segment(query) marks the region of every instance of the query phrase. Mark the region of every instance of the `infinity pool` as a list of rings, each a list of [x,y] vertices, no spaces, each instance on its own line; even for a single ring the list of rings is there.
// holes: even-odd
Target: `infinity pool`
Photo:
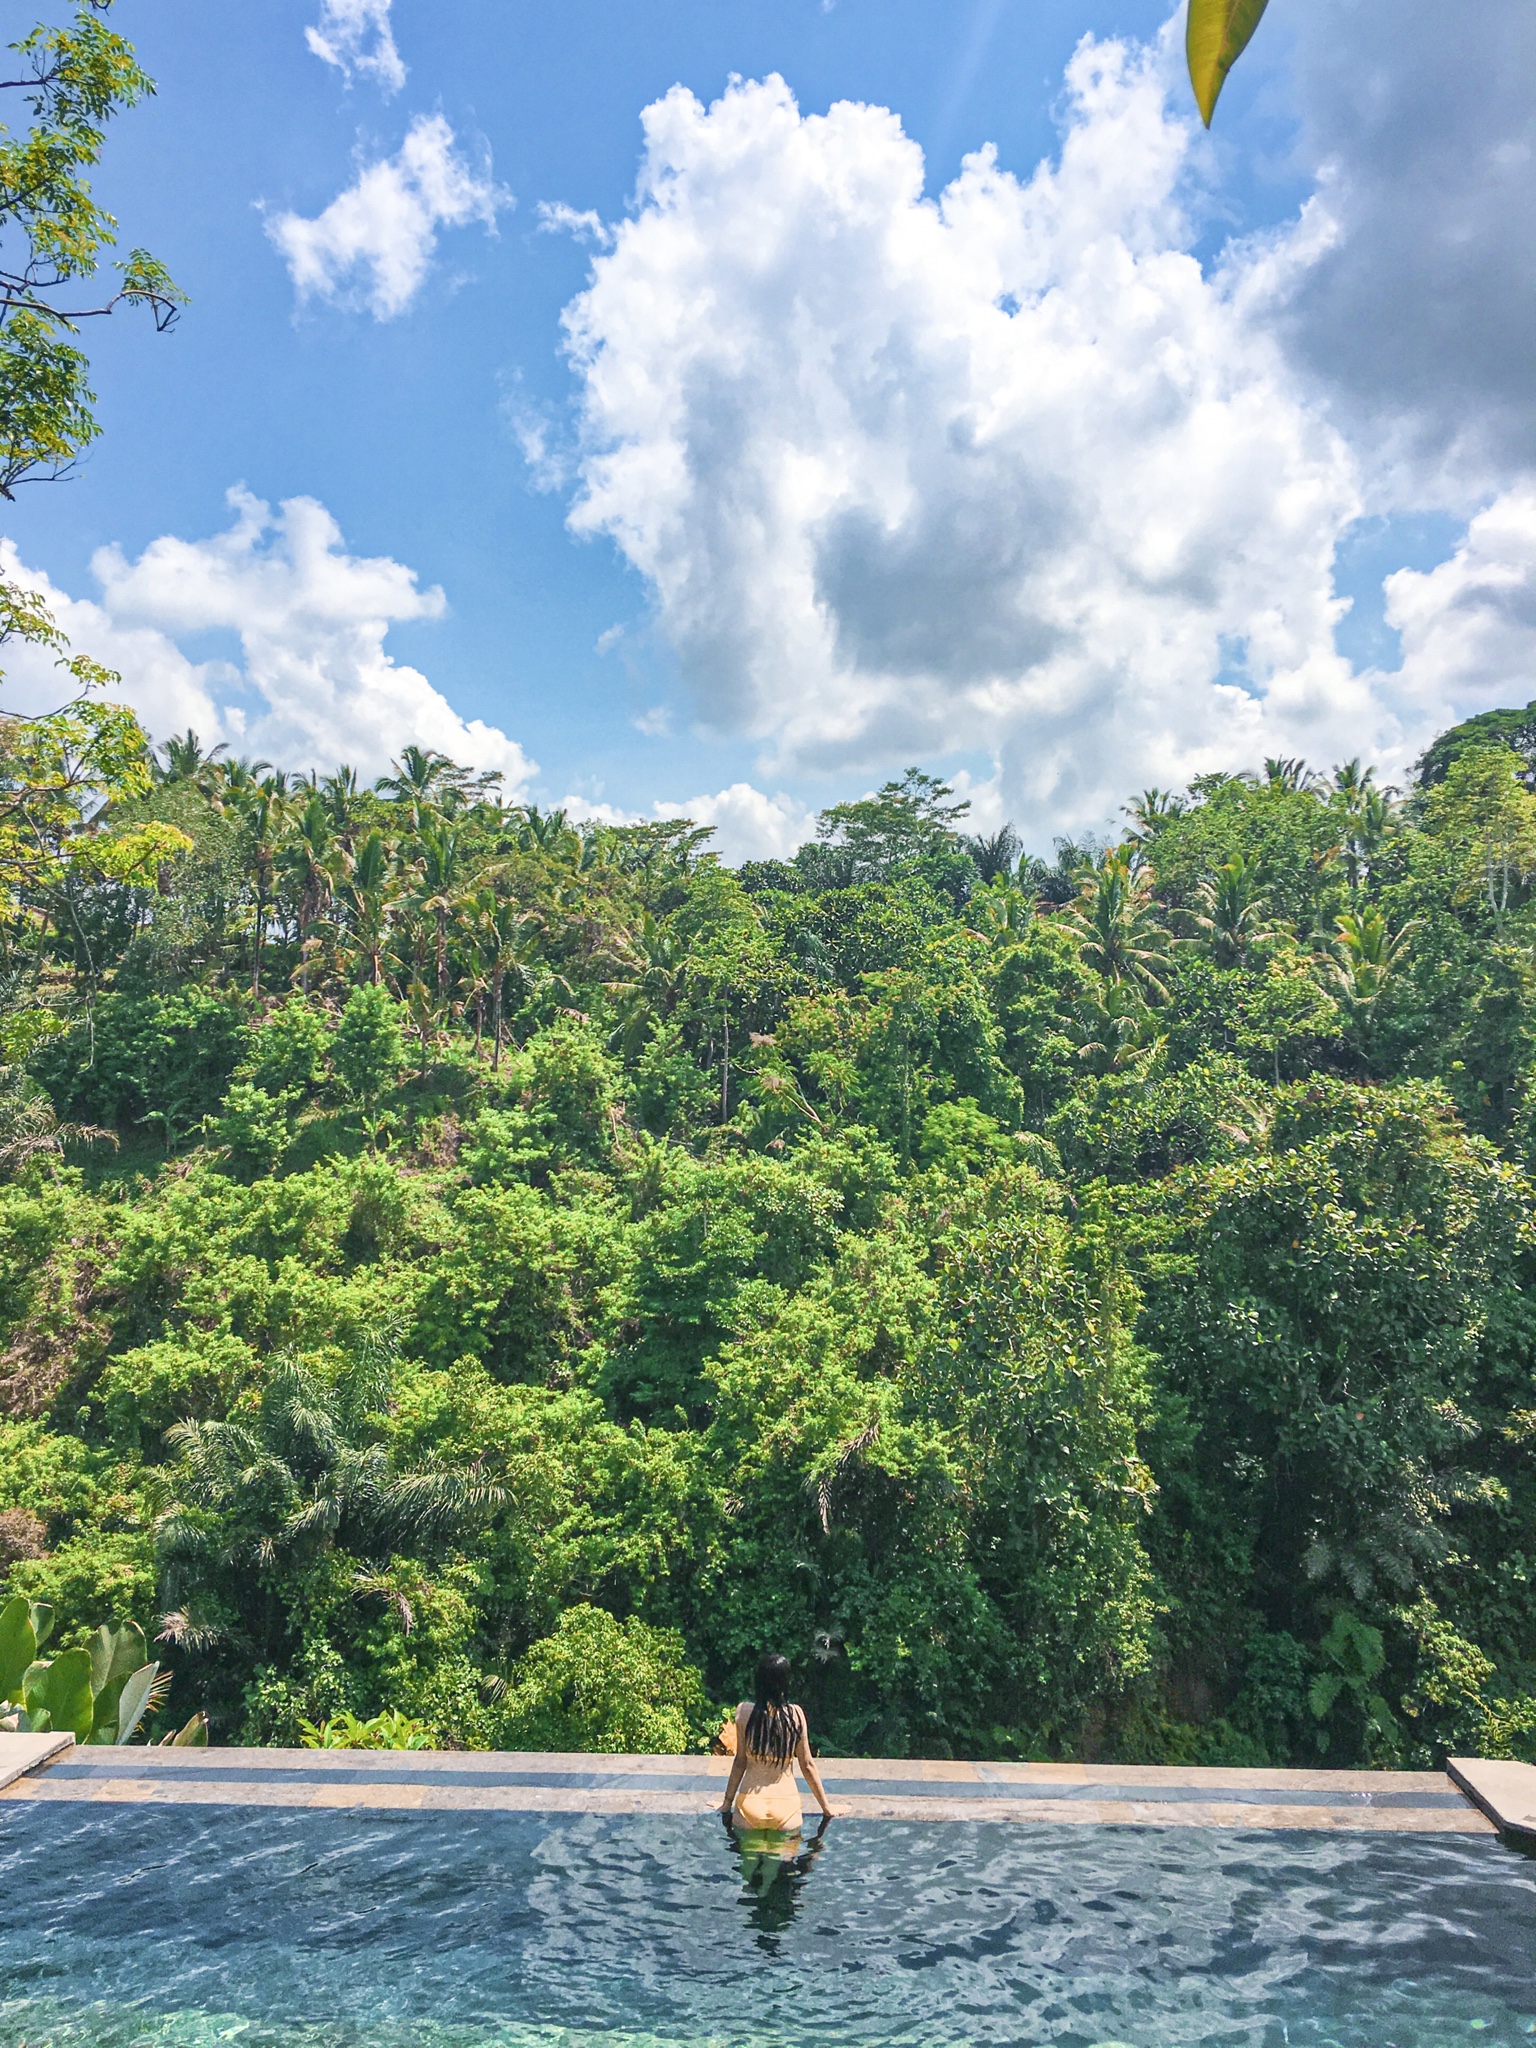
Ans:
[[[1489,1838],[854,1821],[834,1822],[817,1851],[787,1865],[746,1860],[714,1818],[627,1819],[38,1804],[0,1808],[0,2048],[485,2048],[983,2048],[1099,2048],[1501,2048],[1536,2036],[1536,1865]]]

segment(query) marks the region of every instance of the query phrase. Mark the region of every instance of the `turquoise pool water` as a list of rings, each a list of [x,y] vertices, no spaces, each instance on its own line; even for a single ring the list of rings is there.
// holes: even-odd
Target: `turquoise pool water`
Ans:
[[[1536,1865],[1486,1837],[1384,1836],[852,1821],[833,1823],[817,1853],[785,1867],[746,1863],[716,1820],[95,1806],[43,1803],[0,1808],[0,2045],[15,2048],[511,2048],[1027,2048],[1198,2048],[1529,2048],[1536,2033]]]

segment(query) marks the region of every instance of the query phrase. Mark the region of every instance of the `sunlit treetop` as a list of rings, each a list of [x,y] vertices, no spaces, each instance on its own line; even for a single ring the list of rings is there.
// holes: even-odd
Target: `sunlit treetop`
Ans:
[[[159,260],[140,247],[116,262],[117,288],[105,294],[91,287],[107,252],[116,246],[117,221],[94,200],[87,175],[100,158],[108,121],[155,90],[130,45],[106,23],[112,0],[85,0],[67,25],[40,23],[13,45],[0,90],[31,115],[23,124],[0,123],[0,495],[10,499],[19,481],[64,474],[99,431],[85,355],[75,342],[81,321],[107,316],[123,303],[147,307],[161,332],[171,325],[184,298]]]

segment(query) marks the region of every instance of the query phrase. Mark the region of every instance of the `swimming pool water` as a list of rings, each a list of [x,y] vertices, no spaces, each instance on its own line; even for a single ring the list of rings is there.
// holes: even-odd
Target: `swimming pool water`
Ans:
[[[1489,1838],[849,1821],[833,1823],[816,1853],[784,1866],[746,1861],[717,1820],[37,1804],[0,1807],[0,2048],[508,2048],[1026,2048],[1329,2048],[1531,2048],[1536,2031],[1536,1865]]]

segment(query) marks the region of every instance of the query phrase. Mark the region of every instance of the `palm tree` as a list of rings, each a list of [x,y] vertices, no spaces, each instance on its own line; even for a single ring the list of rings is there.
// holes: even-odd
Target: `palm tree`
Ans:
[[[1360,910],[1343,913],[1336,921],[1336,935],[1332,946],[1333,978],[1354,1009],[1367,1011],[1375,1005],[1407,948],[1407,943],[1418,922],[1412,919],[1392,933],[1380,908],[1371,904]]]
[[[1356,757],[1335,767],[1329,780],[1329,788],[1333,801],[1348,814],[1358,810],[1366,792],[1375,782],[1375,769],[1362,767],[1360,758]]]
[[[617,1001],[618,1022],[609,1043],[629,1058],[640,1052],[656,1022],[668,1018],[680,1001],[694,965],[687,940],[646,912],[630,946],[627,973],[605,984],[609,996]]]
[[[1321,778],[1300,758],[1268,757],[1265,761],[1264,787],[1274,793],[1315,792],[1319,787]]]
[[[153,772],[157,781],[163,784],[191,781],[206,795],[216,784],[218,758],[228,752],[227,743],[219,743],[205,751],[197,733],[189,727],[185,734],[168,739],[155,751],[160,758],[154,763]]]
[[[1220,966],[1243,966],[1252,948],[1276,936],[1277,926],[1267,918],[1270,906],[1268,893],[1260,884],[1258,860],[1235,854],[1198,885],[1197,895],[1203,909],[1188,914],[1191,923],[1208,937],[1208,950]]]
[[[998,879],[973,893],[966,907],[970,928],[998,954],[1025,941],[1034,923],[1036,912],[1035,899],[1008,879]]]
[[[1156,1030],[1153,1013],[1130,983],[1115,984],[1103,982],[1081,1005],[1076,1019],[1077,1053],[1090,1072],[1100,1076],[1138,1073],[1150,1064],[1167,1040]]]
[[[1392,799],[1395,792],[1376,786],[1374,769],[1362,769],[1357,758],[1333,770],[1331,803],[1343,820],[1341,850],[1351,893],[1358,893],[1390,830],[1394,808]]]
[[[413,829],[419,830],[423,819],[436,807],[439,799],[459,772],[450,758],[432,749],[421,749],[413,744],[404,748],[399,759],[391,763],[393,773],[378,780],[374,786],[379,793],[392,796],[408,807]]]
[[[343,763],[333,773],[320,779],[318,789],[330,819],[332,829],[343,847],[350,852],[357,829],[364,817],[367,799],[355,769]]]
[[[252,801],[260,787],[261,777],[271,769],[271,764],[264,760],[254,760],[247,757],[238,757],[222,764],[221,787],[212,795],[216,806],[222,812],[230,805],[241,806]]]
[[[1023,844],[1011,823],[1005,823],[996,833],[989,835],[958,835],[960,845],[970,855],[984,885],[1011,876]]]
[[[281,848],[280,861],[297,901],[297,922],[300,945],[300,990],[307,994],[310,957],[316,943],[312,930],[334,891],[338,861],[331,834],[330,819],[323,800],[317,792],[310,795],[290,837]]]
[[[273,901],[278,846],[288,818],[286,776],[280,774],[267,776],[252,789],[230,787],[242,813],[245,853],[255,896],[251,990],[253,998],[260,998],[262,954],[268,915]]]
[[[1150,787],[1124,808],[1132,823],[1131,839],[1143,844],[1150,843],[1172,822],[1185,814],[1186,806],[1182,798],[1155,787]]]
[[[537,912],[523,909],[483,883],[469,901],[469,934],[475,957],[472,978],[476,1010],[476,1057],[479,1057],[484,994],[491,997],[492,1069],[499,1072],[501,1059],[505,986],[508,975],[516,972],[525,984],[531,979],[528,969],[540,951],[544,923]]]
[[[435,935],[434,953],[436,994],[440,1006],[447,1003],[448,924],[468,891],[460,833],[452,826],[421,823],[417,827],[417,862],[418,883],[415,898],[418,907],[432,916]]]
[[[1060,921],[1079,938],[1083,960],[1113,987],[1127,986],[1144,999],[1166,1000],[1167,988],[1161,977],[1169,965],[1170,936],[1162,924],[1153,892],[1155,876],[1144,863],[1135,866],[1126,848],[1108,851],[1098,866],[1080,875],[1077,899],[1059,913]]]
[[[369,982],[376,987],[382,981],[382,960],[387,941],[391,909],[401,894],[401,884],[392,865],[384,835],[376,826],[366,833],[353,854],[342,853],[343,867],[338,897],[346,911],[357,952],[367,966]]]
[[[167,1476],[173,1498],[154,1530],[165,1598],[177,1606],[165,1618],[162,1637],[204,1651],[235,1629],[270,1658],[291,1623],[274,1585],[339,1550],[355,1561],[357,1591],[400,1549],[440,1548],[468,1536],[506,1497],[478,1468],[430,1462],[402,1471],[383,1438],[394,1378],[394,1345],[388,1339],[363,1345],[335,1379],[324,1378],[287,1354],[274,1357],[250,1418],[178,1422],[166,1435],[176,1459]]]

